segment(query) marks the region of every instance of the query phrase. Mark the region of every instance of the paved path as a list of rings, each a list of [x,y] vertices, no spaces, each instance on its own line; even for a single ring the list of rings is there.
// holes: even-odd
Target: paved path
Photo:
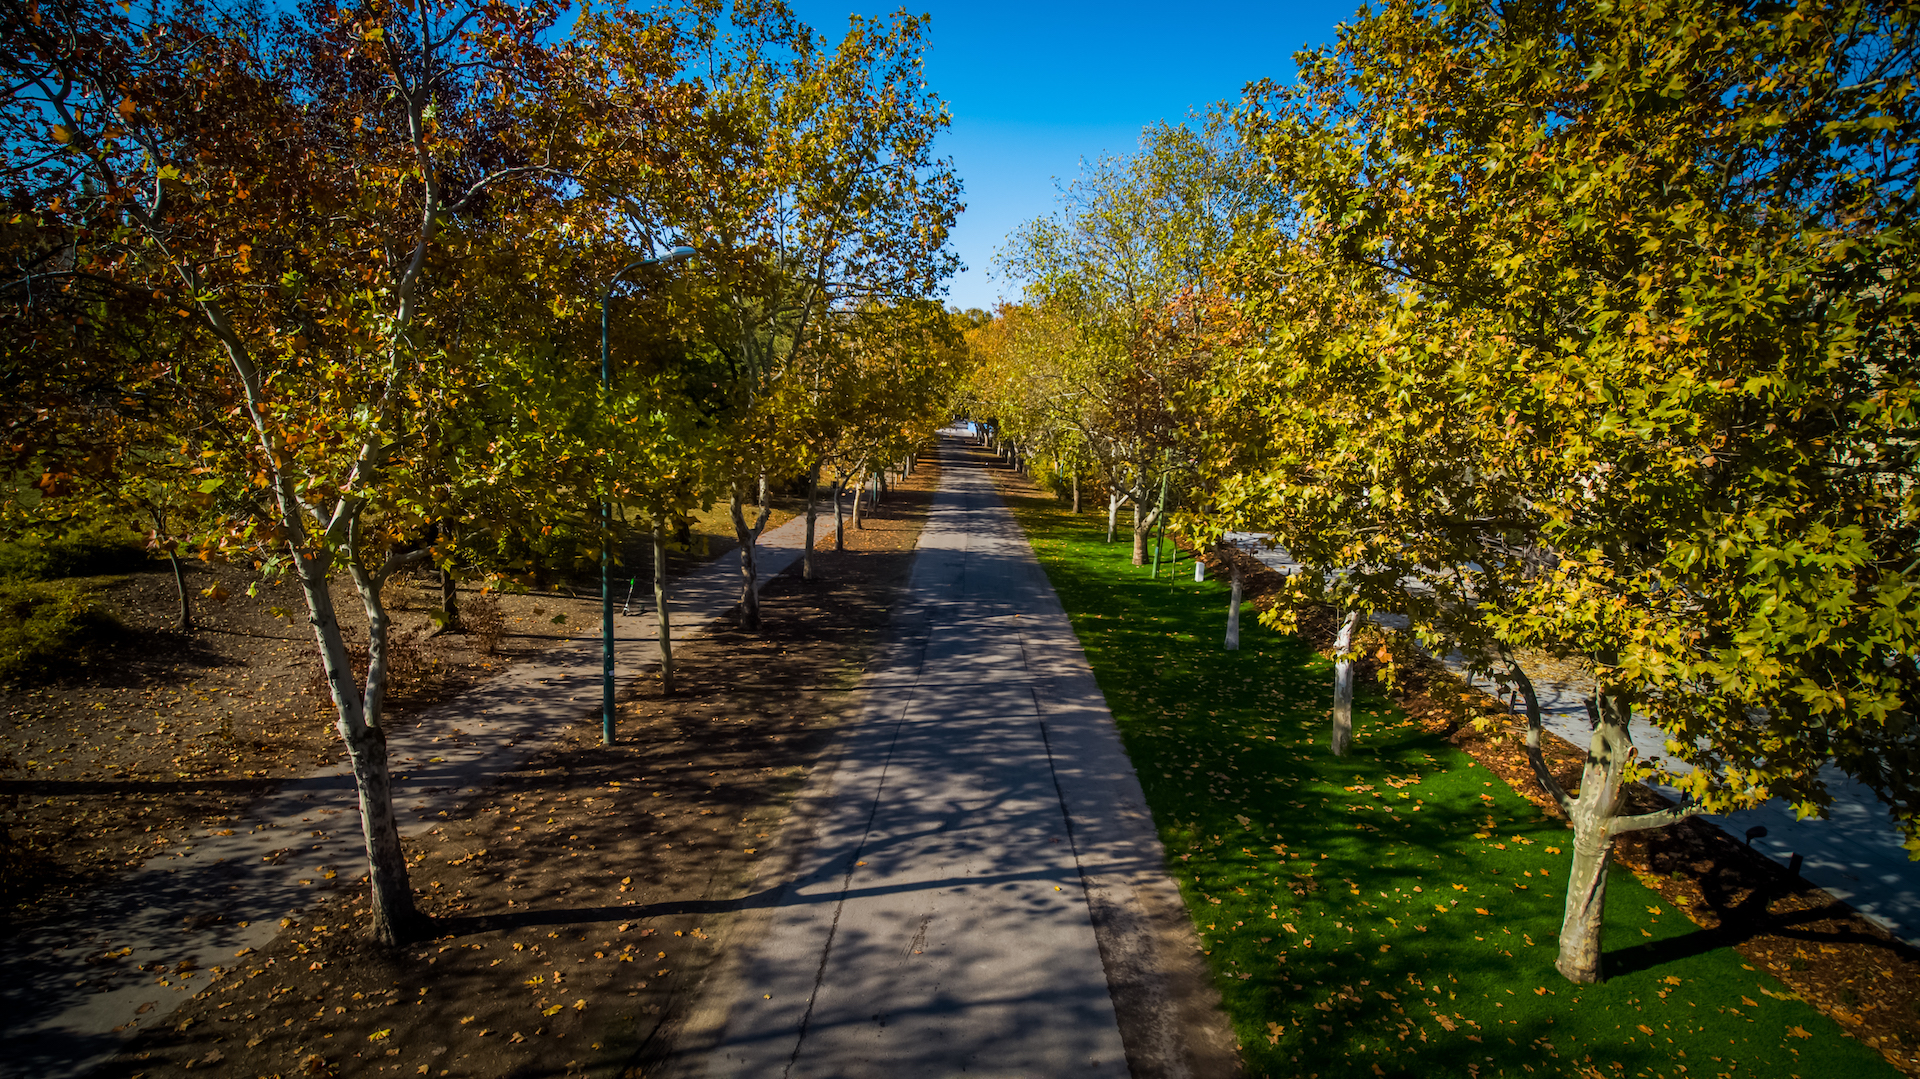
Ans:
[[[1193,1075],[1194,1035],[1210,1018],[1191,1015],[1205,972],[1179,967],[1198,955],[1140,788],[1078,642],[1020,527],[994,491],[985,453],[969,452],[951,433],[942,443],[942,476],[888,649],[869,667],[863,710],[803,796],[803,850],[772,907],[734,949],[732,973],[716,978],[708,1038],[695,1033],[672,1074],[755,1077],[1124,1077],[1132,1074]]]
[[[240,948],[261,948],[279,932],[279,919],[314,903],[325,889],[364,880],[365,857],[350,767],[344,762],[292,781],[251,807],[232,827],[196,834],[176,852],[158,857],[86,900],[56,923],[23,934],[0,950],[0,1076],[41,1079],[80,1075],[118,1050],[123,1037],[160,1023],[169,1012],[208,984],[205,975],[161,978],[134,969],[141,964],[191,962],[203,971],[229,963]],[[396,806],[404,834],[416,834],[546,745],[557,731],[585,714],[598,716],[601,699],[600,642],[598,636],[560,645],[389,731]],[[672,596],[675,641],[694,638],[737,601],[740,585],[737,555],[728,554],[674,582]],[[658,663],[654,614],[623,617],[616,614],[616,665],[621,678],[630,679]],[[758,545],[761,584],[797,561],[804,547],[804,517],[763,535]],[[145,793],[134,783],[74,783],[75,793]]]
[[[1744,842],[1749,828],[1762,827],[1768,834],[1753,841],[1753,847],[1786,866],[1796,854],[1803,858],[1802,876],[1907,943],[1920,948],[1920,863],[1909,860],[1902,835],[1892,824],[1887,807],[1871,789],[1829,764],[1820,774],[1835,798],[1827,819],[1796,820],[1789,805],[1776,799],[1754,810],[1702,818]],[[1595,690],[1591,678],[1576,674],[1556,677],[1532,673],[1545,727],[1564,742],[1585,749],[1593,731],[1584,702]],[[1256,533],[1230,533],[1228,538],[1283,574],[1299,572],[1302,568],[1285,550],[1266,546]],[[1644,722],[1633,725],[1632,738],[1643,759],[1666,758],[1665,733]],[[1405,628],[1405,616],[1381,614],[1374,620],[1393,628]],[[1468,674],[1458,653],[1444,662],[1458,674]],[[1678,790],[1654,784],[1662,794],[1678,801]]]

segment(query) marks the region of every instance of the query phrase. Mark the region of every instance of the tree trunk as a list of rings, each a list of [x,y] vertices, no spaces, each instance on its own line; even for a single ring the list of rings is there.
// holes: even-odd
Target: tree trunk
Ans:
[[[863,529],[862,518],[862,502],[866,493],[866,484],[863,479],[853,490],[851,524],[855,530]],[[864,469],[864,462],[861,468]]]
[[[845,551],[844,542],[845,520],[843,496],[845,486],[843,481],[836,479],[834,485],[835,539],[835,551]]]
[[[1336,662],[1332,718],[1331,751],[1335,757],[1345,757],[1350,747],[1352,735],[1353,676],[1351,650],[1352,640],[1360,615],[1358,611],[1351,611],[1344,620],[1335,643]]]
[[[664,519],[657,519],[651,532],[654,564],[653,580],[657,627],[660,655],[662,696],[673,696],[674,690],[672,643],[668,600],[668,560]]]
[[[446,618],[440,632],[464,632],[464,627],[460,619],[458,582],[449,569],[443,566],[439,572],[439,581],[441,597],[441,608]]]
[[[1167,474],[1163,473],[1158,502],[1154,511],[1155,522],[1158,530],[1155,536],[1152,559],[1153,577],[1157,580],[1164,547],[1168,480]]]
[[[803,579],[810,582],[816,579],[813,554],[816,535],[817,498],[821,465],[817,460],[810,471],[806,509],[806,533],[803,557]]]
[[[377,584],[356,568],[355,581],[367,613],[369,659],[364,695],[357,685],[326,577],[332,557],[323,553],[310,554],[294,548],[294,558],[336,711],[336,726],[348,750],[355,781],[368,860],[372,932],[375,940],[384,946],[404,944],[420,937],[427,923],[414,904],[392,802],[392,790],[385,733],[381,724],[386,677],[387,620]]]
[[[160,509],[150,509],[150,517],[154,524],[154,543],[167,544],[165,548],[176,587],[178,611],[178,629],[183,633],[193,632],[192,606],[184,575],[184,568],[178,556],[177,546],[166,539],[165,517]]]
[[[184,633],[191,633],[194,628],[190,597],[184,577],[184,569],[175,549],[170,548],[167,553],[175,584],[178,604],[178,629]]]
[[[1599,695],[1596,727],[1591,737],[1578,796],[1567,811],[1574,834],[1574,853],[1555,968],[1575,984],[1593,984],[1602,980],[1601,960],[1602,926],[1608,869],[1615,841],[1615,818],[1622,803],[1621,786],[1630,747],[1631,704],[1625,696],[1602,686]]]
[[[759,480],[759,502],[755,522],[749,527],[745,517],[745,504],[743,494],[738,484],[733,487],[729,510],[740,548],[740,570],[742,589],[739,602],[741,628],[756,632],[761,626],[757,590],[756,541],[770,516],[771,508],[767,498],[766,480],[763,474]]]
[[[1160,512],[1156,509],[1143,514],[1137,512],[1138,504],[1136,499],[1136,512],[1133,530],[1133,550],[1132,565],[1143,566],[1148,564],[1148,541]]]
[[[440,610],[444,620],[432,635],[466,632],[460,618],[458,584],[447,563],[443,563],[439,570]],[[453,524],[448,521],[436,521],[430,527],[430,539],[437,544],[443,541],[450,547],[455,539]]]
[[[1109,506],[1106,536],[1106,542],[1110,544],[1114,542],[1117,528],[1117,516],[1119,509],[1128,500],[1126,495],[1110,490],[1108,495],[1109,501]]]
[[[1230,561],[1230,598],[1224,650],[1237,651],[1240,647],[1240,621],[1243,591],[1243,578],[1239,564],[1235,561]]]
[[[1071,478],[1071,512],[1077,516],[1081,511],[1080,483],[1076,472]]]

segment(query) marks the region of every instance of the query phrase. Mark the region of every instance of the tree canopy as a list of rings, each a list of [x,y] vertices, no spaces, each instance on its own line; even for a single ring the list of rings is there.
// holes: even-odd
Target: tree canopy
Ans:
[[[744,479],[797,473],[795,398],[776,391],[804,356],[842,356],[831,329],[857,309],[925,306],[954,268],[945,233],[958,209],[958,183],[930,147],[943,113],[919,77],[922,20],[854,20],[835,44],[776,2],[637,10],[614,4],[573,17],[545,2],[218,9],[190,0],[133,8],[94,0],[0,5],[6,243],[18,269],[6,285],[8,420],[12,526],[73,512],[143,511],[156,542],[297,577],[361,792],[378,937],[395,941],[419,932],[391,808],[383,719],[388,618],[381,583],[414,565],[486,557],[483,539],[590,521],[603,500],[632,508],[656,527],[717,496],[739,502]],[[356,675],[327,581],[338,572],[355,583],[370,656]],[[678,241],[697,245],[701,257],[671,274],[639,272],[616,293],[616,273]],[[903,369],[947,367],[926,342],[891,354]],[[604,297],[613,361],[605,390],[596,378]],[[813,364],[829,381],[864,381],[858,368]],[[941,403],[925,393],[900,403],[937,413]],[[919,420],[873,415],[893,433]]]

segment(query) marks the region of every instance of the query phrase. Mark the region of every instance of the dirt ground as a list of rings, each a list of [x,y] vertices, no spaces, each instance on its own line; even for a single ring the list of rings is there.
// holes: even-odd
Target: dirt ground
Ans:
[[[1616,843],[1616,858],[1705,930],[1687,943],[1702,950],[1731,946],[1757,968],[1765,969],[1908,1075],[1920,1076],[1920,953],[1827,894],[1703,820],[1689,820],[1661,829],[1631,833]],[[1509,716],[1506,704],[1466,686],[1435,662],[1416,662],[1396,689],[1399,705],[1451,739],[1550,815],[1565,817],[1534,777],[1524,749],[1524,722]],[[1542,749],[1557,780],[1568,789],[1576,788],[1586,753],[1549,736]],[[1282,584],[1279,575],[1251,560],[1245,567],[1250,600],[1264,607],[1263,595]],[[1321,649],[1330,651],[1337,626],[1333,611],[1302,623],[1301,630]],[[1630,811],[1643,812],[1671,804],[1654,792],[1636,784],[1629,788]],[[1358,677],[1374,678],[1383,655],[1356,664]],[[1499,719],[1493,730],[1482,733],[1469,721],[1475,714]],[[1634,962],[1630,950],[1609,952],[1609,962]],[[1548,666],[1529,660],[1529,670]]]
[[[197,629],[192,635],[177,632],[175,585],[165,563],[106,582],[98,597],[125,628],[69,670],[0,687],[0,933],[8,930],[182,841],[189,826],[228,823],[248,802],[288,779],[340,759],[342,750],[313,641],[302,617],[274,614],[305,610],[296,584],[265,583],[247,567],[190,562],[187,567]],[[595,635],[599,619],[598,580],[578,580],[547,591],[485,591],[478,585],[461,586],[463,616],[473,632],[436,636],[427,612],[440,604],[437,575],[429,572],[391,580],[384,595],[393,614],[389,713],[397,718],[451,697],[514,662],[578,635]],[[669,561],[675,572],[736,547],[722,507],[701,516]],[[352,641],[360,603],[348,582],[338,581],[333,592]],[[780,499],[768,528],[790,519],[800,503]],[[650,589],[644,576],[632,601],[650,603]],[[627,580],[616,580],[615,601],[627,602]],[[651,556],[636,545],[627,558],[636,564]]]
[[[794,570],[768,583],[763,598],[764,634],[746,634],[723,624],[675,657],[680,691],[670,699],[645,680],[622,706],[623,745],[601,746],[597,722],[581,721],[544,754],[477,797],[444,826],[406,844],[421,907],[435,918],[434,939],[389,953],[365,941],[363,893],[339,893],[290,918],[271,946],[209,971],[152,970],[156,979],[204,977],[211,984],[99,1073],[110,1077],[358,1075],[475,1076],[637,1075],[666,1051],[724,932],[728,915],[759,898],[749,889],[762,862],[775,855],[786,806],[833,735],[905,577],[937,474],[929,456],[837,554],[827,520],[813,584]]]

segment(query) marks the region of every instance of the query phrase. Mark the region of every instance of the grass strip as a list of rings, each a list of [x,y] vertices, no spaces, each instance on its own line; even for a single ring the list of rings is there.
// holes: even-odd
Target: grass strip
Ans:
[[[1104,544],[1098,521],[1061,512],[1049,502],[1009,495],[1074,623],[1134,763],[1239,1041],[1248,1074],[1330,1079],[1349,1076],[1865,1077],[1898,1075],[1882,1057],[1731,949],[1709,947],[1705,932],[1619,866],[1609,878],[1604,985],[1572,986],[1553,969],[1572,834],[1442,737],[1427,731],[1377,693],[1356,702],[1354,752],[1342,760],[1326,752],[1332,665],[1296,639],[1244,621],[1241,651],[1222,651],[1227,591],[1223,583],[1160,578],[1130,564],[1126,543]]]

